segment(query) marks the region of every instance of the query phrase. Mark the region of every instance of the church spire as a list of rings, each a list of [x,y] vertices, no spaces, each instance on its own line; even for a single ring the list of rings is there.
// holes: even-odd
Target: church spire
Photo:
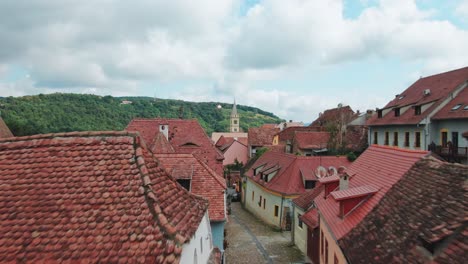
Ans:
[[[240,132],[239,116],[237,110],[236,102],[234,98],[234,102],[230,117],[230,132]]]
[[[231,117],[236,117],[238,116],[236,102],[234,98],[234,102],[233,107],[231,113]]]

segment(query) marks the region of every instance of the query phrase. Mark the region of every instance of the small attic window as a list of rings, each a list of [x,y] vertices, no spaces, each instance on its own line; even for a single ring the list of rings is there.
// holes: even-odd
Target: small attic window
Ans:
[[[458,110],[462,105],[463,104],[458,104],[454,106],[453,106],[451,110],[452,111]]]
[[[383,114],[383,111],[382,110],[378,110],[377,112],[378,116],[378,118],[382,118]]]
[[[180,146],[189,147],[200,147],[198,145],[192,142],[189,142],[185,143],[182,145]]]
[[[419,105],[415,106],[415,115],[421,115],[421,109],[422,111],[421,106],[422,105]]]
[[[467,105],[462,109],[467,110],[468,110],[468,105]]]
[[[305,189],[313,189],[315,187],[316,183],[315,181],[311,180],[305,180]]]
[[[406,96],[402,95],[401,95],[397,98],[400,100],[404,98]]]
[[[395,108],[394,111],[395,117],[401,116],[400,115],[400,108]]]

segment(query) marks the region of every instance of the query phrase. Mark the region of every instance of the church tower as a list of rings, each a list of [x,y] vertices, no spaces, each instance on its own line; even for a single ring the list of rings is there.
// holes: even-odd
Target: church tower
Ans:
[[[237,112],[237,109],[235,99],[234,102],[230,117],[230,132],[240,132],[239,120],[239,116]]]

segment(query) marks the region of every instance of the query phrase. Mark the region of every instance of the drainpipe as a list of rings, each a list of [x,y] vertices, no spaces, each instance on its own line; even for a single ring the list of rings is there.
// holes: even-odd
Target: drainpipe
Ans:
[[[284,196],[282,195],[281,199],[282,197],[281,204],[280,213],[279,226],[282,231],[281,221],[282,222],[283,206]]]
[[[295,219],[295,207],[296,206],[292,205],[292,209],[291,226],[291,241],[294,245],[295,227],[296,224]]]

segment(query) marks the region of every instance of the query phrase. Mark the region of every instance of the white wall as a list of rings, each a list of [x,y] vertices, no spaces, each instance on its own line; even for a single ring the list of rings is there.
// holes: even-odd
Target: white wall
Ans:
[[[305,223],[302,224],[302,229],[301,226],[300,228],[298,222],[299,224],[298,214],[303,215],[304,215],[304,211],[300,208],[296,206],[292,205],[294,206],[294,235],[294,242],[299,249],[301,250],[304,255],[307,255],[307,249],[306,245],[307,237],[307,227]]]
[[[204,264],[208,262],[212,249],[213,249],[211,228],[209,222],[208,213],[206,213],[202,220],[195,234],[191,239],[189,243],[184,244],[182,251],[180,262],[182,264],[192,264],[190,263]],[[195,251],[197,259],[194,259]]]

